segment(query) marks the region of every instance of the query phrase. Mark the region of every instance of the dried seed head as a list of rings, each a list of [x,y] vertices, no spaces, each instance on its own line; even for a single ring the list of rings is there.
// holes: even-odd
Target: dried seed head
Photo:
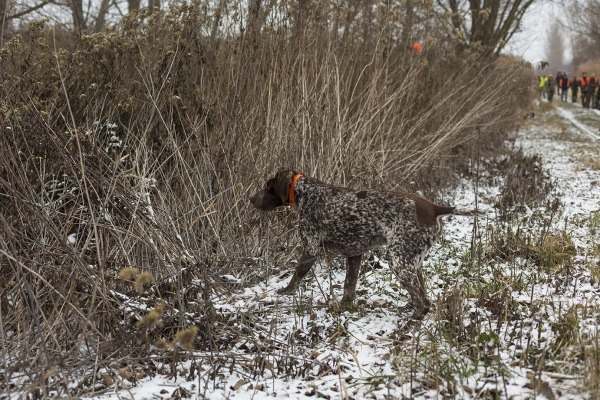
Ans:
[[[185,349],[189,351],[193,351],[193,343],[197,335],[198,327],[194,326],[182,331],[177,332],[175,338],[175,342]]]
[[[140,294],[144,292],[145,288],[145,286],[150,284],[150,283],[154,282],[154,279],[151,273],[147,272],[142,272],[137,278],[134,284],[135,290]]]
[[[127,267],[129,268],[124,268],[119,271],[118,274],[119,278],[125,280],[131,281],[135,278],[134,277],[140,274],[140,272],[137,268],[131,267]]]

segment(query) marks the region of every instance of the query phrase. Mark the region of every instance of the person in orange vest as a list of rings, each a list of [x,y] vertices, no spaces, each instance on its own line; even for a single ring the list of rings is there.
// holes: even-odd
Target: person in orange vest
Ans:
[[[590,78],[590,88],[591,92],[590,99],[590,104],[589,104],[591,108],[594,108],[594,103],[597,92],[600,85],[599,78],[592,71]]]
[[[587,77],[587,73],[583,72],[581,77],[579,80],[579,86],[581,90],[581,95],[582,107],[585,107],[585,100],[587,93],[587,89],[589,82],[589,77]]]
[[[577,101],[579,85],[579,81],[576,74],[574,74],[571,80],[571,86],[572,102],[574,103]]]
[[[568,90],[571,84],[571,82],[566,72],[565,72],[563,73],[562,73],[558,83],[558,86],[560,90],[561,100],[563,102],[567,102],[568,100]]]
[[[563,76],[563,71],[561,70],[559,70],[556,74],[555,78],[557,90],[558,90],[558,94],[561,95],[562,92],[560,82]]]

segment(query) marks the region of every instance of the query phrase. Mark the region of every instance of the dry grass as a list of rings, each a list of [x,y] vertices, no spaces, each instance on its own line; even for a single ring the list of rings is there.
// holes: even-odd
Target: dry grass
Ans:
[[[597,398],[600,394],[600,340],[597,333],[590,341],[586,347],[584,347],[584,355],[586,362],[586,384],[590,390],[591,398]]]
[[[357,186],[409,186],[416,177],[431,176],[431,181],[420,180],[415,184],[426,187],[460,165],[468,165],[473,148],[492,149],[520,119],[520,107],[527,105],[531,69],[513,60],[483,61],[474,56],[458,59],[442,43],[419,56],[392,45],[377,33],[359,40],[328,37],[307,28],[299,41],[283,29],[264,30],[259,36],[226,34],[211,39],[204,34],[213,24],[204,12],[185,5],[168,13],[128,17],[116,28],[101,34],[75,37],[34,24],[10,41],[1,49],[0,118],[0,275],[0,357],[10,365],[3,374],[6,383],[24,374],[34,396],[79,393],[93,387],[93,382],[69,390],[60,379],[47,379],[57,365],[69,365],[74,370],[92,365],[97,369],[129,354],[144,355],[159,338],[176,338],[188,350],[197,332],[195,347],[223,350],[238,332],[226,324],[212,307],[211,294],[232,289],[220,277],[231,273],[248,283],[272,274],[269,265],[282,264],[294,254],[294,235],[282,212],[265,218],[251,211],[246,200],[256,183],[280,166],[292,166],[330,181]],[[122,269],[134,269],[147,278],[135,286],[118,275]],[[148,312],[159,308],[161,323],[141,324]],[[189,320],[191,311],[202,318]],[[164,360],[178,360],[170,353]]]
[[[521,150],[512,153],[502,164],[506,171],[506,179],[497,204],[503,214],[509,213],[516,207],[528,206],[533,207],[534,204],[545,201],[548,196],[552,191],[554,186],[546,171],[544,171],[540,157],[536,155],[532,156],[525,156]]]

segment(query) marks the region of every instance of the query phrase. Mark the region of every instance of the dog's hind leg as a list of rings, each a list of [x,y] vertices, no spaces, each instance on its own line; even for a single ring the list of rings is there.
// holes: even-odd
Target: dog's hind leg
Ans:
[[[414,310],[411,319],[419,321],[429,312],[431,305],[431,301],[428,299],[423,278],[422,271],[420,266],[412,266],[405,269],[400,278],[401,283],[408,292],[411,298],[412,305]]]
[[[302,256],[296,267],[294,274],[287,286],[277,291],[278,294],[287,294],[293,292],[301,281],[307,275],[311,268],[317,260],[318,258],[305,253]]]
[[[432,302],[428,299],[422,271],[422,264],[424,257],[428,250],[426,246],[416,246],[413,251],[404,247],[402,250],[392,249],[391,253],[393,254],[391,262],[391,266],[394,273],[404,288],[410,294],[410,302],[412,303],[413,313],[410,319],[417,320],[422,320],[425,315],[429,312]],[[418,251],[421,248],[425,249]]]

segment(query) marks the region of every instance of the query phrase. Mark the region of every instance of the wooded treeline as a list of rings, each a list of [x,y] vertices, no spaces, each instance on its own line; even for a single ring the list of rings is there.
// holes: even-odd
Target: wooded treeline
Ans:
[[[567,27],[571,34],[573,59],[573,65],[581,65],[591,60],[600,59],[600,0],[594,0],[582,1],[579,0],[568,3],[567,14],[568,17],[563,22]]]
[[[383,36],[406,45],[412,40],[423,40],[429,30],[442,31],[448,36],[455,39],[460,47],[477,48],[487,54],[498,54],[519,28],[522,17],[535,0],[472,1],[462,0],[399,0],[380,2],[371,0],[327,1],[296,0],[292,1],[262,0],[213,0],[204,2],[194,0],[190,4],[202,9],[212,21],[210,32],[205,32],[212,37],[246,31],[251,34],[257,34],[266,29],[288,29],[291,34],[297,34],[311,25],[336,36],[343,38],[351,34],[361,40],[379,30],[385,29]],[[148,15],[161,8],[169,8],[182,2],[176,1],[144,0],[92,0],[88,2],[81,0],[0,0],[0,9],[3,41],[25,22],[44,17],[66,29],[91,33],[98,32],[116,23],[128,13],[144,11]],[[389,23],[382,26],[384,20]]]

